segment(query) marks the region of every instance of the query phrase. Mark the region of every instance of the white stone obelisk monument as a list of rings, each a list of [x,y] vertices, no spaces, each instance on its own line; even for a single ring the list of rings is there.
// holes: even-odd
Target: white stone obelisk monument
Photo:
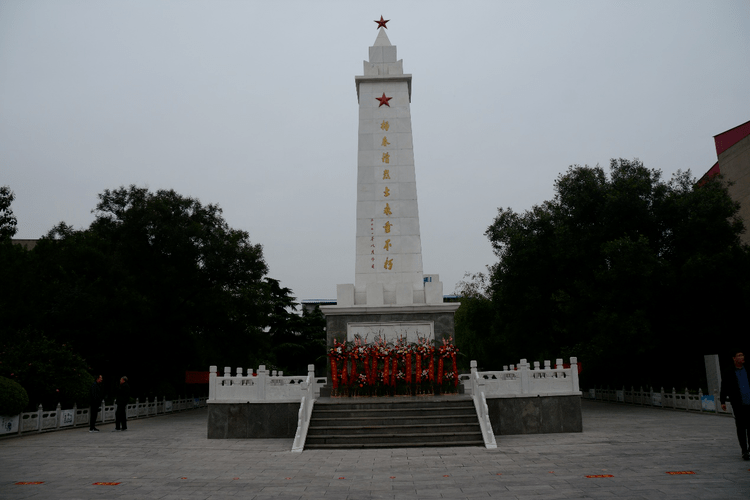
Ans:
[[[328,318],[329,344],[333,333],[338,339],[345,327],[349,341],[355,335],[368,336],[371,341],[378,333],[391,338],[403,335],[413,338],[417,335],[433,338],[436,333],[435,319],[423,315],[450,315],[450,331],[436,332],[446,336],[453,331],[453,313],[459,304],[443,302],[443,287],[437,275],[423,275],[422,255],[410,108],[412,75],[403,73],[403,61],[397,59],[397,48],[390,43],[382,19],[374,45],[369,48],[369,60],[364,62],[364,75],[355,77],[359,108],[359,131],[356,220],[356,250],[355,283],[337,285],[337,305],[320,308]],[[332,324],[332,316],[346,316],[346,323]]]

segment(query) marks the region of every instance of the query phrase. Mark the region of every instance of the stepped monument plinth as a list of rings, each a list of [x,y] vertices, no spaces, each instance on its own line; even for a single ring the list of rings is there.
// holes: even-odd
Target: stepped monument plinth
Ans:
[[[356,259],[354,284],[337,284],[337,305],[320,307],[327,320],[327,337],[329,346],[338,341],[354,340],[357,335],[371,343],[379,337],[391,341],[403,336],[413,342],[418,336],[437,340],[454,335],[454,313],[460,304],[443,302],[443,287],[438,275],[423,274],[421,242],[410,107],[412,88],[412,75],[403,73],[403,60],[397,60],[397,48],[390,43],[381,18],[376,42],[369,49],[369,60],[364,61],[364,75],[355,77],[359,109],[359,124],[356,223]]]

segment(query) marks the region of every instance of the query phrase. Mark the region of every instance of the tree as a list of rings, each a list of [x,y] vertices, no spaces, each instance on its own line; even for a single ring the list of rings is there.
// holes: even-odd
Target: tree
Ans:
[[[460,297],[460,306],[455,315],[455,329],[456,343],[460,353],[463,364],[469,360],[476,360],[480,369],[494,365],[494,355],[498,350],[497,337],[491,334],[495,317],[495,312],[490,294],[488,275],[480,272],[474,274],[466,273],[461,281],[457,284],[455,293]]]
[[[130,186],[102,192],[94,212],[95,219],[88,229],[76,230],[63,223],[52,229],[28,255],[26,279],[36,284],[21,300],[5,296],[6,303],[28,305],[24,315],[9,313],[10,323],[3,326],[9,333],[29,325],[59,343],[72,344],[97,372],[102,372],[109,381],[128,375],[136,395],[153,395],[157,387],[167,384],[179,388],[183,386],[185,370],[205,370],[212,364],[235,366],[255,366],[270,355],[270,339],[266,331],[273,306],[267,282],[263,278],[267,271],[261,245],[250,243],[248,232],[229,228],[218,206],[180,195],[171,190],[156,191]],[[14,255],[19,263],[22,256]]]
[[[15,198],[15,196],[8,186],[0,186],[0,241],[13,238],[17,231],[17,220],[10,207]]]
[[[486,233],[499,260],[492,272],[490,289],[496,317],[492,327],[507,362],[514,363],[520,358],[545,359],[574,355],[584,362],[584,379],[622,383],[684,384],[687,377],[695,387],[702,373],[702,356],[738,339],[730,335],[734,324],[740,324],[749,299],[750,253],[738,240],[744,225],[737,215],[738,207],[717,178],[698,187],[688,173],[678,172],[668,183],[661,180],[661,172],[645,168],[640,161],[612,160],[608,177],[600,167],[572,166],[555,181],[555,197],[521,214],[502,208]],[[720,313],[695,306],[720,296],[723,304]],[[674,359],[680,359],[681,370],[674,370]],[[711,334],[717,331],[729,333],[722,338]],[[691,361],[692,370],[683,368],[686,361]]]
[[[40,403],[47,409],[54,409],[59,402],[64,408],[71,408],[75,403],[80,407],[89,407],[89,389],[94,380],[89,373],[87,363],[68,345],[58,343],[33,330],[23,330],[5,338],[4,344],[0,346],[0,377],[5,377],[22,386],[28,394],[25,411],[34,411]]]

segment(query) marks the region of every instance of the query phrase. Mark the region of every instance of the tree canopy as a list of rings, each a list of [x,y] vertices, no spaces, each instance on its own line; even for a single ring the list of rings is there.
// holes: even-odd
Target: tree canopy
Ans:
[[[17,220],[10,207],[15,197],[15,196],[8,186],[0,186],[0,241],[12,238],[16,234],[17,228]]]
[[[596,382],[684,384],[688,377],[695,388],[703,372],[703,355],[716,352],[741,339],[734,325],[742,324],[750,300],[750,252],[738,239],[744,227],[737,214],[739,205],[729,197],[724,183],[718,178],[698,186],[688,172],[679,172],[669,181],[662,180],[660,171],[646,168],[641,162],[620,159],[611,161],[609,175],[600,167],[572,166],[555,181],[555,197],[521,213],[501,208],[486,233],[499,260],[491,269],[488,296],[478,324],[491,323],[485,344],[490,346],[481,365],[516,364],[521,357],[533,360],[577,356],[584,366],[583,379]]]
[[[1,330],[6,338],[15,338],[25,329],[37,331],[59,344],[72,345],[87,362],[93,374],[103,373],[110,383],[127,374],[137,395],[152,396],[182,388],[186,370],[205,371],[211,365],[253,368],[263,363],[279,369],[296,369],[300,363],[274,347],[282,343],[308,345],[310,341],[301,333],[312,325],[307,318],[294,314],[295,300],[290,291],[268,276],[261,245],[251,243],[247,232],[228,227],[220,207],[168,190],[150,191],[144,188],[132,186],[103,191],[93,212],[95,217],[89,228],[77,230],[63,223],[57,225],[29,252],[7,245],[0,255],[0,262],[11,268],[0,274],[5,292],[0,293],[0,309],[4,310]],[[39,403],[31,390],[32,405]]]

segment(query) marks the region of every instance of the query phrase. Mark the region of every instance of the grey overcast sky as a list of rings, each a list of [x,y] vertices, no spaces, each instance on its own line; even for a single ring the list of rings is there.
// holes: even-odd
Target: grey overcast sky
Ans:
[[[608,165],[610,158],[638,158],[668,178],[680,168],[700,177],[717,160],[712,136],[750,120],[750,4],[747,0],[517,1],[204,1],[178,0],[82,1],[1,0],[0,5],[0,185],[10,185],[17,197],[12,207],[20,223],[17,238],[39,238],[60,220],[82,229],[90,224],[98,192],[126,184],[169,189],[221,206],[229,226],[249,231],[251,242],[262,244],[271,275],[301,298],[335,298],[336,284],[354,282],[358,104],[354,81],[377,35],[375,19],[389,18],[387,34],[413,79],[412,120],[425,273],[439,273],[448,294],[466,271],[477,272],[496,261],[484,233],[501,206],[523,211],[553,196],[553,181],[572,164]]]

